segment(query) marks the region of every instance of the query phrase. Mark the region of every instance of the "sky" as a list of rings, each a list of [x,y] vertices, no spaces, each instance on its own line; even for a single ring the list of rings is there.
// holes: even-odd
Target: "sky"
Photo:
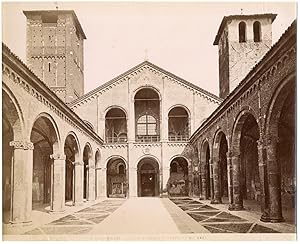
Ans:
[[[218,47],[212,45],[223,17],[227,15],[245,14],[272,13],[278,14],[273,24],[273,45],[290,25],[296,17],[296,3],[290,2],[225,2],[126,2],[54,2],[2,2],[2,41],[17,55],[25,62],[26,58],[26,19],[22,10],[55,10],[56,4],[60,10],[74,10],[87,37],[84,44],[84,60],[85,94],[147,59],[149,61],[164,69],[217,95],[219,91],[218,76]]]

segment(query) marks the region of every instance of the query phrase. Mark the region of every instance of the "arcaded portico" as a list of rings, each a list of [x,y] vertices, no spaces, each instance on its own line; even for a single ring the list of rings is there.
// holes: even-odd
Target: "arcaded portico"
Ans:
[[[230,211],[243,210],[249,202],[261,208],[261,220],[267,222],[284,222],[286,209],[295,208],[296,179],[295,170],[296,23],[295,21],[271,49],[271,26],[277,15],[272,14],[224,16],[214,43],[219,49],[220,98],[213,94],[147,61],[141,63],[88,93],[83,94],[83,42],[86,37],[74,11],[57,10],[53,11],[24,11],[27,18],[27,52],[30,69],[4,43],[2,52],[3,146],[3,223],[30,224],[33,210],[47,211],[55,214],[64,212],[67,206],[86,206],[103,197],[110,202],[140,197],[192,197],[202,200],[210,200],[210,204],[224,204]],[[57,38],[58,42],[51,42],[52,38]],[[64,28],[71,28],[67,34]]]

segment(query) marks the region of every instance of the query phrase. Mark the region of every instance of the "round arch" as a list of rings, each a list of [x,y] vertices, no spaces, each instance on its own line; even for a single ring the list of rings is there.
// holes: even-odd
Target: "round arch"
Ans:
[[[257,119],[258,117],[253,109],[249,106],[243,106],[241,109],[241,110],[235,118],[233,127],[231,131],[231,139],[230,144],[232,147],[233,154],[234,152],[233,145],[234,147],[234,139],[235,141],[238,137],[236,134],[236,132],[240,133],[238,134],[240,137],[241,130],[246,119],[248,115],[254,116],[253,117],[257,123],[259,132],[261,131],[261,126],[258,119]]]
[[[124,161],[125,165],[126,165],[126,169],[128,169],[128,163],[127,161],[123,156],[119,155],[112,155],[108,157],[105,161],[105,168],[107,169],[108,162],[112,159],[116,159],[118,158]]]
[[[55,132],[55,135],[57,140],[57,144],[56,146],[55,144],[53,149],[57,152],[62,148],[61,143],[61,138],[59,130],[57,125],[55,121],[51,115],[45,112],[41,112],[43,113],[38,114],[34,120],[33,121],[29,128],[32,128],[33,128],[35,123],[41,118],[46,118],[51,124]],[[32,129],[30,131],[29,138],[30,138],[32,133]]]
[[[201,188],[201,195],[200,197],[205,199],[209,199],[212,197],[213,189],[212,172],[210,165],[211,155],[211,150],[210,146],[209,141],[206,137],[201,143],[200,160]]]
[[[214,181],[214,202],[217,203],[221,203],[222,201],[222,197],[228,197],[228,182],[227,159],[227,153],[229,149],[229,145],[228,140],[224,131],[220,128],[215,132],[214,136],[213,141],[212,151],[214,174],[213,173]]]
[[[286,97],[288,92],[293,89],[294,85],[295,77],[294,75],[290,75],[290,76],[283,80],[277,87],[269,103],[266,115],[266,122],[264,128],[264,134],[268,136],[268,135],[272,135],[275,137],[279,136],[278,135],[278,120],[281,109],[284,103],[284,97]],[[274,107],[278,108],[279,109],[274,109]]]
[[[100,150],[101,149],[97,148],[95,154],[95,164],[96,168],[100,168],[101,159],[101,155]]]
[[[296,122],[295,118],[296,110],[295,108],[296,104],[296,78],[294,74],[282,80],[275,90],[268,106],[266,121],[264,129],[264,134],[267,140],[265,140],[266,146],[267,174],[273,178],[272,182],[269,182],[268,188],[270,193],[268,198],[271,222],[279,222],[283,221],[283,216],[289,221],[294,221],[294,216],[287,213],[287,209],[291,209],[295,208],[294,202],[296,190],[296,161],[295,154],[296,150],[295,145],[296,131]]]
[[[63,141],[64,142],[65,142],[68,136],[72,136],[75,140],[76,144],[78,148],[78,156],[80,159],[81,153],[81,146],[78,138],[75,132],[73,131],[69,131],[66,135]]]
[[[22,140],[20,139],[24,138],[24,131],[25,133],[24,126],[24,120],[23,113],[21,109],[21,107],[19,103],[12,92],[11,91],[7,86],[7,85],[3,83],[2,86],[2,96],[3,106],[5,101],[5,96],[12,102],[13,106],[13,110],[15,110],[17,117],[13,124],[9,117],[8,120],[11,124],[14,130],[14,140]],[[3,109],[3,117],[8,115],[4,114],[4,113],[5,111]],[[11,110],[10,113],[11,115]]]
[[[177,154],[173,156],[172,156],[169,161],[169,166],[173,159],[174,160],[176,158],[180,157],[185,159],[187,161],[188,165],[191,165],[191,160],[190,160],[185,156],[181,154]]]
[[[230,203],[230,209],[235,210],[239,210],[243,209],[244,199],[258,201],[258,195],[261,190],[260,180],[259,176],[258,155],[257,142],[260,138],[261,127],[254,111],[248,106],[245,110],[245,107],[236,117],[232,132],[231,144],[232,158],[232,166],[234,170],[232,171],[233,193],[233,204]]]
[[[108,112],[113,109],[119,109],[124,112],[126,119],[127,121],[128,119],[128,113],[126,109],[121,106],[117,105],[112,105],[108,107],[104,110],[104,118],[106,117]]]
[[[144,155],[139,158],[136,162],[136,166],[138,169],[138,166],[139,162],[146,158],[149,158],[157,162],[159,166],[159,169],[161,169],[161,163],[159,159],[155,156],[151,154],[146,154],[148,155]]]
[[[190,111],[185,105],[181,104],[174,104],[176,105],[172,105],[170,108],[169,106],[168,113],[169,116],[170,111],[173,109],[177,107],[183,108],[187,113],[188,114],[188,118],[191,118],[191,112]]]
[[[114,198],[125,198],[128,194],[128,166],[126,161],[122,156],[118,156],[114,155],[115,156],[110,156],[106,161],[106,181],[107,197]]]
[[[71,131],[69,132],[68,132],[64,140],[64,154],[66,155],[65,166],[65,200],[66,204],[69,204],[69,201],[72,201],[72,206],[74,203],[74,198],[75,186],[74,182],[75,170],[74,164],[75,162],[79,162],[81,161],[80,148],[79,142],[76,134],[72,131]]]
[[[155,196],[159,196],[160,190],[160,166],[158,161],[154,158],[150,156],[145,156],[140,159],[137,165],[137,183],[138,196],[141,197]]]
[[[189,179],[188,175],[189,175],[188,169],[189,165],[189,160],[187,160],[185,156],[177,155],[179,156],[174,156],[170,162],[170,176],[168,180],[167,185],[168,194],[171,196],[188,196],[189,190]]]
[[[159,101],[161,101],[162,97],[160,92],[159,89],[152,85],[143,85],[145,86],[141,86],[135,89],[132,94],[132,101],[134,101],[137,93],[141,90],[144,89],[150,89],[156,92],[159,98]]]

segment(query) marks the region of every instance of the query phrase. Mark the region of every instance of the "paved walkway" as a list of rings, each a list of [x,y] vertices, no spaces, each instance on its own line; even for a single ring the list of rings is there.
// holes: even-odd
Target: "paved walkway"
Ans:
[[[131,198],[126,201],[122,206],[107,218],[99,225],[98,225],[88,234],[133,234],[137,235],[160,234],[165,234],[180,233],[180,232],[166,209],[163,205],[160,198]]]

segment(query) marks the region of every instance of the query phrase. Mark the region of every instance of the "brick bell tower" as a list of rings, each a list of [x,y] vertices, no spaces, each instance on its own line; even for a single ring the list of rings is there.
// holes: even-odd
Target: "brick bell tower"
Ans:
[[[84,94],[84,76],[83,53],[83,43],[86,37],[74,11],[70,10],[44,10],[40,11],[23,11],[27,19],[26,48],[27,64],[32,71],[54,92],[67,104]]]
[[[277,15],[276,14],[266,13],[267,14],[238,15],[224,16],[213,44],[218,45],[219,53],[219,96],[224,99],[242,80],[249,72],[261,59],[271,47],[272,43],[272,24]]]

